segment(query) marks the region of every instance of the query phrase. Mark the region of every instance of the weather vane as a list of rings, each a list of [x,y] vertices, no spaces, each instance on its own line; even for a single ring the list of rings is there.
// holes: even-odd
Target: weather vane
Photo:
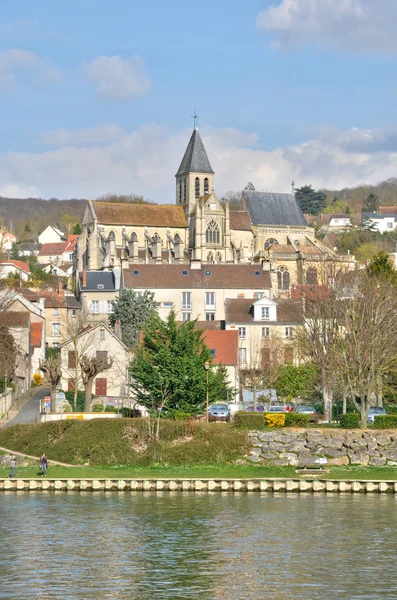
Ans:
[[[196,113],[196,111],[194,108],[194,115],[192,116],[194,123],[194,128],[197,129],[197,125],[198,119],[199,118]]]

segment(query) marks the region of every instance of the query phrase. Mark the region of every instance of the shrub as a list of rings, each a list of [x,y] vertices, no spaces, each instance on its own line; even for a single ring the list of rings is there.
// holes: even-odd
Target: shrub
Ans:
[[[99,403],[92,405],[91,410],[91,412],[98,413],[104,412],[103,411],[103,404],[97,404]]]
[[[36,373],[36,374],[33,375],[32,387],[41,386],[43,382],[43,379],[41,375]]]
[[[285,426],[290,427],[308,427],[311,423],[311,415],[304,414],[292,412],[285,414]]]
[[[84,412],[85,395],[84,391],[80,390],[79,389],[77,393],[76,406],[76,412]],[[74,396],[74,392],[73,390],[71,391],[67,391],[65,392],[65,396],[71,406],[73,411]]]
[[[113,406],[114,405],[107,404],[105,407],[105,408],[104,412],[108,412],[117,413],[119,412],[117,407]]]
[[[342,428],[349,429],[355,429],[360,427],[360,417],[359,413],[345,413],[347,414],[342,414],[340,417],[340,425]]]
[[[126,418],[137,418],[141,417],[141,411],[137,409],[127,407],[123,407],[122,410],[122,416]]]
[[[393,429],[397,428],[397,414],[389,414],[385,415],[375,415],[374,422],[374,427],[378,429]]]
[[[386,410],[387,414],[396,414],[397,412],[397,405],[391,404],[384,404],[384,409]]]
[[[176,410],[171,413],[173,414],[168,416],[170,416],[175,420],[184,420],[184,421],[188,420],[192,418],[192,416],[190,413],[180,410]]]
[[[240,411],[235,414],[234,419],[234,425],[239,428],[245,428],[255,430],[259,430],[265,428],[265,415],[262,413],[257,413]]]
[[[268,413],[265,415],[266,425],[269,427],[283,427],[285,424],[285,417],[286,417],[285,413]]]

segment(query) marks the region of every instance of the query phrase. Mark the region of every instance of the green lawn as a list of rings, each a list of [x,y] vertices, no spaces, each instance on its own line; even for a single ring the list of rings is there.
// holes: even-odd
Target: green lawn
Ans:
[[[54,466],[50,465],[47,475],[48,478],[95,478],[102,479],[107,478],[112,479],[145,478],[154,479],[187,478],[270,478],[278,477],[295,478],[306,478],[305,472],[297,474],[294,467],[243,465],[233,465],[225,466],[215,465],[176,467],[138,467],[134,466],[106,467],[66,467]],[[397,480],[397,467],[369,467],[351,466],[349,467],[331,467],[329,473],[321,474],[320,479],[354,479]],[[17,477],[24,478],[34,478],[40,475],[39,467],[21,467],[17,469]],[[0,479],[8,476],[9,468],[0,466]]]

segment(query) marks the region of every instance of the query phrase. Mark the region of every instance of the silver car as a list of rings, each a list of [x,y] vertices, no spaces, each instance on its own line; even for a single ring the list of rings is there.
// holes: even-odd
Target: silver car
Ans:
[[[381,407],[373,407],[369,409],[369,410],[367,422],[370,423],[374,423],[375,417],[376,416],[382,415],[386,415],[387,414],[385,409]]]

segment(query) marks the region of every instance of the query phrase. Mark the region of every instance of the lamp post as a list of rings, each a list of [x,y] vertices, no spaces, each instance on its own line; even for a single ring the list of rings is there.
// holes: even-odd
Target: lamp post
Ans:
[[[206,421],[208,424],[209,418],[209,413],[208,415],[209,410],[209,406],[208,387],[208,374],[210,366],[209,360],[204,363],[204,367],[206,372]]]

